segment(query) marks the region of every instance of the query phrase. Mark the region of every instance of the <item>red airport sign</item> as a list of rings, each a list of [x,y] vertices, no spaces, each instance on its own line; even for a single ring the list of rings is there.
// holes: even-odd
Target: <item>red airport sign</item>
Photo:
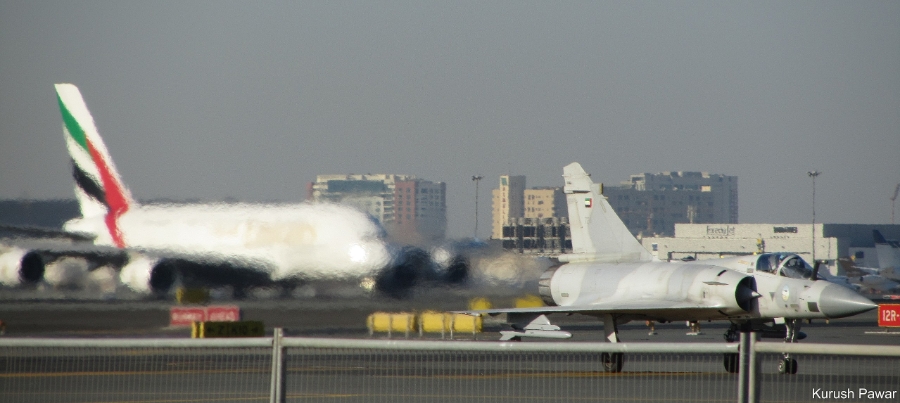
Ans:
[[[240,308],[236,306],[211,306],[207,308],[206,321],[213,322],[236,322],[241,320]]]
[[[190,326],[192,322],[201,322],[205,320],[206,313],[204,307],[172,307],[170,310],[170,326],[177,327]]]
[[[241,320],[240,308],[237,306],[210,306],[208,307],[172,307],[170,310],[170,326],[175,327],[184,327],[191,326],[192,322],[204,322],[208,321],[223,322],[235,322]]]
[[[881,304],[878,309],[878,323],[879,327],[900,327],[900,304]]]

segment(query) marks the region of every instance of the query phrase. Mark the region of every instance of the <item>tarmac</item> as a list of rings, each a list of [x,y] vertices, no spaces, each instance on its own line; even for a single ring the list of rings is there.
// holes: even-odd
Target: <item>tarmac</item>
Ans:
[[[226,298],[209,301],[210,305],[238,306],[243,320],[262,321],[269,333],[274,328],[283,328],[286,336],[355,338],[372,337],[387,337],[387,333],[370,336],[365,319],[374,312],[458,311],[468,309],[471,300],[484,297],[495,307],[514,306],[515,299],[523,294],[512,293],[489,295],[472,291],[436,288],[421,291],[404,299],[365,295],[306,297],[270,297],[235,300]],[[98,300],[62,298],[51,298],[32,293],[30,298],[11,299],[0,292],[0,320],[5,323],[5,337],[190,337],[190,328],[169,326],[170,308],[181,306],[172,299],[148,299]],[[819,320],[803,324],[801,330],[808,335],[806,341],[820,343],[861,344],[900,344],[900,329],[878,328],[876,310],[851,317],[827,321]],[[723,341],[723,335],[728,326],[727,321],[700,322],[700,333],[695,335],[685,322],[655,324],[655,335],[650,335],[650,329],[645,322],[632,322],[618,326],[622,341],[686,342],[698,341],[709,342]],[[603,340],[603,324],[591,317],[580,315],[550,315],[551,321],[573,334],[573,341]],[[505,328],[501,317],[486,317],[484,331],[474,337],[481,340],[499,339],[498,331]],[[426,338],[440,338],[439,334],[424,334]],[[457,333],[457,339],[474,336]]]

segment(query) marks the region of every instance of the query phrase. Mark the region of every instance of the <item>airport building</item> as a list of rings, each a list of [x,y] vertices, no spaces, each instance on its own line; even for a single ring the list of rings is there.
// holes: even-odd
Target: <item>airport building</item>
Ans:
[[[873,236],[873,230],[879,230],[887,239],[900,239],[900,225],[852,224],[756,224],[689,224],[677,223],[674,237],[645,237],[641,240],[644,247],[663,260],[690,258],[697,260],[762,253],[795,253],[812,263],[814,250],[815,260],[824,260],[833,275],[844,275],[843,270],[837,259],[848,258],[858,267],[877,267],[878,263]]]
[[[395,240],[414,243],[444,239],[446,230],[446,184],[442,182],[432,182],[409,175],[381,174],[350,174],[348,175],[318,175],[315,182],[309,185],[309,198],[316,202],[331,202],[354,206],[368,213],[377,220]]]

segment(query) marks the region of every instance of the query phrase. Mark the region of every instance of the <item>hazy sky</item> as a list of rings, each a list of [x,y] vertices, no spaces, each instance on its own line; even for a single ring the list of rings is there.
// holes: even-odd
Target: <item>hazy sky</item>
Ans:
[[[900,178],[900,1],[707,2],[524,2],[520,1],[304,2],[69,2],[0,0],[0,198],[71,198],[73,185],[52,84],[67,81],[79,86],[126,184],[137,198],[236,199],[246,201],[296,201],[305,197],[305,184],[326,173],[399,173],[447,183],[449,236],[472,234],[475,188],[470,176],[482,173],[479,236],[490,232],[490,191],[503,173],[527,175],[528,186],[560,186],[562,166],[577,160],[599,181],[615,184],[639,172],[702,171],[739,176],[740,222],[810,222],[812,183],[806,171],[823,171],[816,183],[817,221],[835,223],[891,223],[891,195]]]

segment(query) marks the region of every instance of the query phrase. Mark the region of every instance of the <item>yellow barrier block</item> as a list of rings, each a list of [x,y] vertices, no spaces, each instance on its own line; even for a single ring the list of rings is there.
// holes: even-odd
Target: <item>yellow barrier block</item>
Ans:
[[[420,330],[423,332],[427,332],[440,333],[449,332],[450,328],[449,323],[449,319],[444,312],[427,311],[420,314],[419,317]]]
[[[416,316],[412,313],[393,313],[377,312],[370,315],[367,319],[367,324],[370,334],[377,332],[386,332],[390,334],[394,332],[402,332],[407,335],[416,328]]]
[[[452,339],[454,332],[461,333],[471,333],[473,334],[482,332],[483,320],[482,316],[475,316],[459,313],[427,311],[420,314],[418,320],[420,337],[424,333],[441,333],[442,339],[448,332]]]
[[[469,302],[469,310],[485,310],[493,308],[491,302],[485,298],[481,297],[471,299]]]
[[[545,306],[543,301],[539,296],[533,295],[526,295],[526,296],[515,299],[515,308],[528,308],[541,307]]]
[[[205,289],[193,288],[185,288],[181,287],[176,290],[176,300],[178,304],[205,304],[209,302],[210,298],[209,291]]]
[[[454,332],[477,333],[482,332],[483,318],[480,316],[475,316],[458,313],[447,313],[446,315],[450,322],[449,326]]]
[[[262,321],[243,321],[239,322],[192,322],[192,338],[211,338],[234,337],[263,337],[265,329]]]

